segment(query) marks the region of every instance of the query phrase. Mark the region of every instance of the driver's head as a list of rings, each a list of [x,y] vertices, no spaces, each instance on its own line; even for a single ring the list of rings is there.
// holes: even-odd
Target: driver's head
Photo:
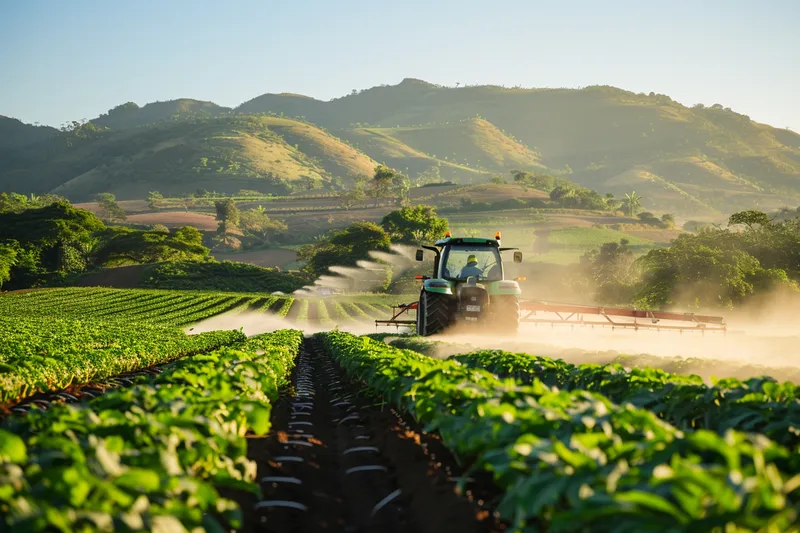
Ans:
[[[477,260],[476,256],[471,254],[471,255],[468,256],[467,262],[467,266],[473,266],[477,265]]]

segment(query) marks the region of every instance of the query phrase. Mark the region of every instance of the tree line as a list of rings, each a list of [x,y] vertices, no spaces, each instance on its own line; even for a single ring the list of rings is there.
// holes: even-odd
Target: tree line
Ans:
[[[773,293],[800,294],[800,217],[777,221],[760,211],[750,210],[732,214],[726,227],[709,227],[700,229],[696,234],[682,234],[667,247],[655,249],[636,259],[626,241],[604,244],[600,249],[586,254],[575,272],[588,287],[594,287],[597,301],[610,304],[631,303],[642,309],[675,308],[699,309],[708,308],[732,309]]]

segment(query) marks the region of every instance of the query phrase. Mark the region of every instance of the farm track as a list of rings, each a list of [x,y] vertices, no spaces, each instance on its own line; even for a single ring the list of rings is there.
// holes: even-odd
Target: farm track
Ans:
[[[245,515],[243,531],[278,533],[309,531],[385,532],[415,531],[422,532],[458,531],[465,533],[503,531],[503,526],[484,502],[490,499],[474,489],[461,496],[456,493],[455,477],[460,474],[452,457],[437,438],[423,433],[388,406],[374,405],[359,395],[360,388],[346,379],[343,370],[320,348],[307,339],[301,349],[292,379],[293,389],[273,407],[272,430],[266,438],[251,438],[248,442],[248,457],[257,463],[264,498],[259,502],[252,496],[238,496]]]

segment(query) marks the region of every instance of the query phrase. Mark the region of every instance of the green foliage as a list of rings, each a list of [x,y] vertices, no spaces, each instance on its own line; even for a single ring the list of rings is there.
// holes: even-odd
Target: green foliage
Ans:
[[[618,242],[604,243],[600,248],[588,252],[581,257],[580,266],[583,278],[591,281],[590,285],[596,292],[595,297],[597,301],[605,303],[628,303],[635,295],[640,277],[639,265],[635,262],[635,258],[627,239],[622,239]]]
[[[388,234],[379,226],[371,222],[357,222],[334,234],[318,243],[304,246],[299,252],[298,259],[309,262],[304,269],[317,276],[327,273],[330,266],[354,266],[358,260],[369,259],[368,251],[388,251],[391,242]]]
[[[735,213],[729,217],[728,224],[732,226],[740,224],[747,226],[748,229],[752,231],[759,228],[767,228],[771,222],[768,216],[763,212],[752,210]]]
[[[225,261],[221,262],[213,261],[180,261],[157,265],[144,285],[153,288],[181,290],[213,290],[235,292],[269,293],[278,291],[286,293],[290,293],[302,287],[311,281],[305,276],[281,272],[277,270],[244,263]]]
[[[158,202],[163,200],[163,196],[160,192],[156,191],[149,191],[147,198],[147,202],[150,209],[156,210],[158,207]]]
[[[114,265],[132,263],[152,263],[170,261],[194,261],[201,260],[207,256],[210,250],[201,244],[202,237],[197,229],[192,227],[183,227],[176,229],[173,233],[156,230],[134,230],[127,228],[117,227],[108,229],[103,235],[103,241],[94,255],[97,264],[104,265]]]
[[[25,196],[14,192],[8,193],[0,193],[0,213],[19,213],[28,209],[36,209],[48,206],[53,203],[68,203],[67,199],[61,196],[53,194],[36,195],[32,194]]]
[[[454,360],[436,360],[405,350],[398,350],[371,339],[336,331],[316,335],[352,378],[364,382],[370,389],[412,416],[427,429],[437,431],[445,445],[472,471],[486,471],[504,494],[496,509],[514,530],[581,531],[607,531],[609,517],[620,531],[684,530],[687,525],[700,522],[724,530],[788,529],[795,519],[794,509],[800,504],[800,487],[795,476],[800,472],[800,461],[790,450],[764,436],[729,430],[722,436],[707,430],[681,431],[646,410],[630,405],[618,405],[599,393],[582,390],[567,391],[553,388],[534,376],[527,385],[511,379],[501,380],[482,368],[471,368]],[[587,384],[599,382],[592,376],[585,376]],[[619,380],[619,389],[626,390],[625,380]],[[658,382],[661,376],[644,376]]]
[[[12,267],[15,266],[17,259],[17,246],[13,246],[10,244],[4,244],[0,243],[0,287],[2,287],[4,283],[10,280]]]
[[[800,221],[792,219],[773,224],[762,212],[748,211],[730,216],[732,229],[706,229],[695,235],[680,235],[669,248],[653,250],[639,260],[644,273],[637,299],[638,304],[650,307],[675,305],[694,307],[719,307],[732,308],[752,297],[779,288],[797,292],[796,282],[800,279]],[[733,231],[740,223],[749,229],[743,232]]]
[[[243,514],[236,503],[221,496],[222,491],[240,490],[259,496],[255,463],[247,459],[246,433],[261,437],[269,432],[271,407],[289,376],[302,339],[300,331],[284,331],[253,337],[233,348],[224,348],[204,355],[180,360],[157,376],[142,380],[132,387],[113,390],[90,403],[54,406],[46,411],[36,411],[6,425],[8,430],[0,430],[0,476],[8,480],[0,496],[0,505],[4,508],[0,521],[4,529],[91,531],[102,529],[100,524],[121,524],[119,529],[157,531],[218,531],[241,528]]]
[[[222,237],[224,244],[229,244],[230,233],[240,225],[241,213],[234,199],[228,199],[215,202],[216,216],[218,223],[218,228],[217,233]]]
[[[550,175],[534,173],[520,170],[515,170],[511,172],[514,179],[514,182],[520,185],[526,190],[530,188],[541,190],[549,193],[555,188],[559,180]]]
[[[241,227],[247,234],[256,238],[264,244],[268,244],[272,242],[275,236],[287,230],[287,225],[278,220],[272,219],[266,214],[265,209],[261,206],[240,213],[240,223]]]
[[[642,210],[641,200],[644,199],[634,191],[630,193],[626,193],[624,199],[622,203],[622,207],[629,217],[633,217]]]
[[[391,239],[397,242],[412,243],[417,243],[436,240],[443,237],[449,228],[447,219],[437,217],[435,206],[423,205],[418,205],[413,207],[405,207],[399,210],[388,213],[381,221],[381,225]]]
[[[104,192],[96,195],[94,199],[99,204],[103,211],[106,218],[113,221],[114,220],[124,221],[127,217],[127,216],[123,209],[117,204],[115,195],[107,192]]]

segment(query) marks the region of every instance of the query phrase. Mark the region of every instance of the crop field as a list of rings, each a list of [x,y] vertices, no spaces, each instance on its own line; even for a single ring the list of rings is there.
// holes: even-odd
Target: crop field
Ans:
[[[607,532],[800,532],[800,387],[768,378],[739,379],[725,376],[711,383],[686,371],[654,368],[656,357],[576,364],[544,356],[438,343],[416,337],[380,334],[358,335],[343,330],[388,314],[386,297],[304,299],[265,294],[75,288],[12,293],[0,296],[0,531],[234,531]],[[246,335],[237,324],[262,316],[273,330]],[[225,327],[209,331],[201,326],[207,319],[224,320]]]

